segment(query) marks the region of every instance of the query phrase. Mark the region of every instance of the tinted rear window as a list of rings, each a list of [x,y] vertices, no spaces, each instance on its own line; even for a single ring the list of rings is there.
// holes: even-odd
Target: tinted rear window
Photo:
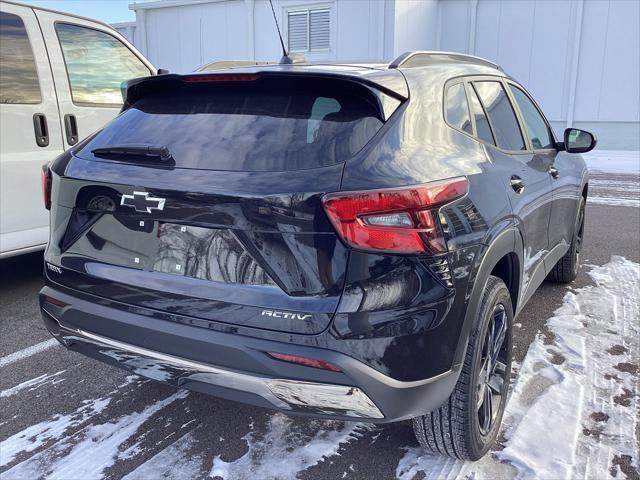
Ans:
[[[519,125],[512,106],[501,83],[496,81],[480,81],[473,83],[483,105],[486,111],[499,147],[504,149],[513,151],[526,149]]]
[[[235,171],[284,171],[321,167],[345,161],[361,150],[382,126],[374,96],[369,97],[363,87],[331,80],[296,82],[274,78],[226,85],[201,84],[162,94],[152,94],[141,99],[112,122],[76,154],[84,158],[96,158],[90,153],[92,149],[120,145],[141,145],[166,146],[172,154],[177,168],[209,169]]]

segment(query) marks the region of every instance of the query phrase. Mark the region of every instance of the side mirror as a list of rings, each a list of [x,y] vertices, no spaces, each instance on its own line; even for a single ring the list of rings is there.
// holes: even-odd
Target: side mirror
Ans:
[[[564,149],[569,153],[583,153],[591,151],[597,145],[597,139],[595,135],[589,132],[583,130],[572,128],[567,128],[564,132]]]

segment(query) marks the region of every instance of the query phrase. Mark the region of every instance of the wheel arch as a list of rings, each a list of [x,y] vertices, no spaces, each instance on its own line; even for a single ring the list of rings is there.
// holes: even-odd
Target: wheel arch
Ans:
[[[471,330],[476,325],[483,292],[489,276],[494,275],[502,279],[509,289],[514,315],[518,310],[521,294],[521,286],[523,259],[524,254],[522,236],[516,227],[509,227],[496,236],[488,246],[483,245],[476,260],[472,284],[462,329],[455,355],[455,367],[459,367],[463,361]]]

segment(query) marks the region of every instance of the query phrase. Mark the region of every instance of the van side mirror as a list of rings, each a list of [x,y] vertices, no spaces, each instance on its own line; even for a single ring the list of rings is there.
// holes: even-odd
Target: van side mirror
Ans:
[[[567,128],[564,132],[564,149],[569,153],[585,153],[591,151],[597,145],[597,139],[595,135],[586,131],[574,128]]]

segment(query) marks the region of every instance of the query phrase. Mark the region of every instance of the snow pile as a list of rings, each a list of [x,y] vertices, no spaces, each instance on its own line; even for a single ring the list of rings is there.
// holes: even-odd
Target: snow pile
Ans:
[[[624,478],[626,472],[638,472],[638,410],[640,406],[637,393],[640,346],[638,340],[640,333],[640,265],[615,255],[607,265],[594,267],[589,273],[597,284],[566,293],[563,304],[546,323],[555,338],[546,340],[541,334],[530,347],[519,372],[508,403],[503,422],[504,448],[487,456],[477,463],[466,463],[447,460],[435,455],[421,454],[419,449],[408,449],[395,474],[402,479],[409,479],[419,472],[424,472],[427,478],[531,478],[555,480],[565,478]],[[509,472],[514,466],[518,472]]]
[[[614,458],[634,460],[637,468],[637,440],[636,436],[638,397],[625,393],[637,391],[637,371],[640,358],[639,344],[640,265],[615,255],[607,265],[593,268],[590,273],[596,284],[566,294],[563,304],[546,324],[556,338],[547,346],[540,336],[529,350],[509,405],[506,427],[507,446],[497,456],[514,464],[526,477],[549,478],[606,478],[615,473]]]
[[[597,149],[582,155],[590,172],[601,172],[636,175],[640,175],[640,151],[617,151],[597,150]]]
[[[640,151],[604,151],[596,150],[583,155],[590,173],[588,202],[591,203],[623,206],[640,207]]]

